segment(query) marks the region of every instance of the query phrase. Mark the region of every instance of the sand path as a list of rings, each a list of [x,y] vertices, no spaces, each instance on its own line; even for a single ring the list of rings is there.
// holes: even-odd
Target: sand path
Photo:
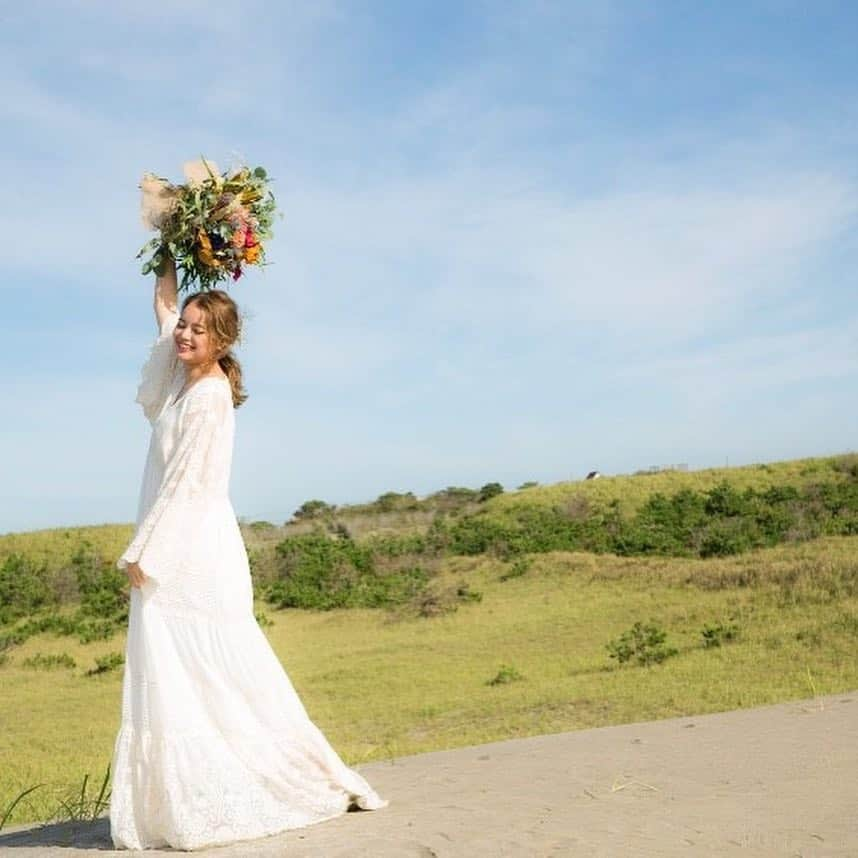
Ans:
[[[193,854],[231,858],[282,856],[294,858],[452,858],[523,856],[597,856],[606,858],[692,856],[785,856],[789,858],[858,857],[858,691],[775,706],[526,738],[413,756],[357,767],[391,803],[382,811],[350,813],[317,825],[258,840],[203,850]],[[101,856],[131,854],[112,850],[106,818],[91,823],[18,828],[0,833],[0,855],[73,857],[84,851]],[[170,854],[152,850],[145,855]]]

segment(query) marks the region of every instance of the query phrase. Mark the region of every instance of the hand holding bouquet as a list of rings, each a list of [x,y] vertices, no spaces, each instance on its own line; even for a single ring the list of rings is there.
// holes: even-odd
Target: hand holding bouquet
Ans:
[[[142,266],[142,274],[164,274],[167,256],[172,256],[182,274],[179,291],[198,281],[201,290],[216,288],[220,282],[231,278],[236,281],[243,273],[242,265],[264,265],[264,241],[272,237],[271,227],[275,211],[275,198],[268,188],[266,171],[260,166],[253,169],[242,167],[220,174],[213,161],[204,160],[184,164],[186,184],[174,185],[162,178],[146,173],[141,181],[143,222],[148,228],[160,230],[160,235],[145,244],[136,257],[150,254]]]

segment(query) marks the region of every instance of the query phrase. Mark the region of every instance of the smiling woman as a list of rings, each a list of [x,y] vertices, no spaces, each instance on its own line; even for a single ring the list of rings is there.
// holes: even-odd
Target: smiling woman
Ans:
[[[160,333],[144,366],[137,398],[153,428],[140,494],[136,533],[116,565],[127,572],[131,588],[120,728],[114,746],[110,808],[111,837],[116,848],[198,848],[263,836],[319,822],[344,813],[350,806],[371,811],[387,804],[358,773],[347,767],[312,721],[255,619],[248,557],[228,493],[237,407],[244,399],[240,365],[229,350],[239,335],[239,311],[229,296],[216,290],[186,297],[179,317],[172,273],[156,279],[155,305]]]
[[[220,378],[230,384],[235,407],[241,405],[247,397],[242,388],[240,365],[228,346],[239,339],[240,325],[237,309],[232,299],[219,289],[190,296],[185,300],[181,317],[177,320],[174,335],[177,359],[184,365],[185,382],[175,399],[181,398],[188,389],[207,377]]]

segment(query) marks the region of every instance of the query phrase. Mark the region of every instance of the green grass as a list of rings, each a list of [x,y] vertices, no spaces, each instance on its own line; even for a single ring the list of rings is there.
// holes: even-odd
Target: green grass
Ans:
[[[830,457],[822,457],[757,464],[734,468],[715,468],[692,471],[667,471],[601,478],[596,480],[560,482],[544,486],[538,486],[497,496],[486,503],[486,507],[499,512],[522,503],[548,507],[561,504],[577,497],[583,498],[598,508],[607,508],[611,501],[617,500],[623,513],[628,514],[635,512],[655,492],[671,495],[683,489],[705,492],[725,481],[740,491],[749,488],[760,490],[773,485],[805,485],[822,480],[845,479],[843,465],[855,458],[850,454]]]
[[[510,577],[511,564],[487,557],[446,557],[434,586],[456,586],[462,581],[483,599],[460,603],[456,611],[425,619],[401,610],[340,609],[324,612],[263,609],[274,624],[264,630],[317,725],[349,764],[507,738],[766,704],[858,688],[858,537],[834,537],[717,559],[629,558],[566,552],[539,553]],[[124,636],[83,645],[73,638],[41,634],[12,649],[0,669],[0,813],[28,785],[46,783],[16,806],[8,824],[45,819],[86,773],[95,783],[109,764],[120,713],[121,669],[87,677],[97,660],[124,648]],[[616,665],[605,646],[639,621],[658,625],[679,653],[657,666]],[[37,653],[71,655],[77,667],[42,671],[26,667],[23,662]],[[734,639],[706,648],[703,630],[720,624],[737,628]],[[520,678],[491,683],[501,674]]]
[[[819,481],[846,480],[846,468],[858,461],[854,454],[750,465],[736,468],[717,468],[686,472],[668,471],[652,474],[623,475],[590,481],[568,481],[510,491],[492,498],[484,503],[462,502],[459,511],[472,511],[482,508],[499,514],[518,506],[552,507],[584,499],[596,508],[607,508],[611,501],[617,500],[625,514],[634,513],[655,491],[670,495],[682,489],[707,491],[725,480],[738,489],[763,489],[772,485],[805,485]],[[38,562],[45,561],[52,569],[67,563],[82,540],[88,541],[105,557],[118,557],[133,536],[132,524],[106,524],[97,526],[58,528],[0,535],[0,562],[12,553],[22,553]],[[450,507],[430,498],[416,503],[416,508],[397,511],[380,511],[371,504],[343,505],[336,510],[336,520],[345,523],[356,539],[367,535],[426,531],[436,509]],[[282,526],[261,522],[243,524],[242,532],[250,554],[270,549],[286,536],[311,531],[315,523],[296,521]]]

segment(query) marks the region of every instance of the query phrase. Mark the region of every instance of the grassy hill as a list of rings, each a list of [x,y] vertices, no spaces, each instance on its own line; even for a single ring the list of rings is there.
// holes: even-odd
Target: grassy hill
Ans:
[[[705,492],[725,482],[739,490],[763,490],[772,486],[808,486],[821,483],[845,484],[858,466],[858,455],[847,454],[838,456],[793,460],[731,468],[717,468],[686,472],[678,471],[645,472],[590,480],[565,481],[504,492],[480,502],[478,489],[447,487],[421,500],[408,493],[400,494],[389,492],[370,503],[337,506],[325,504],[306,517],[293,517],[281,525],[263,521],[242,523],[242,533],[250,555],[270,549],[285,537],[313,531],[320,524],[345,526],[354,538],[425,533],[437,515],[461,516],[479,511],[503,516],[522,508],[542,509],[583,506],[602,511],[617,503],[624,514],[634,514],[654,493],[673,494],[682,490]],[[133,536],[133,525],[129,523],[48,529],[0,535],[0,563],[12,553],[23,553],[54,568],[70,560],[81,541],[87,541],[104,557],[118,557]]]
[[[497,495],[453,487],[424,500],[388,493],[372,503],[339,508],[311,503],[289,526],[250,522],[242,527],[252,560],[259,621],[314,719],[349,763],[517,736],[771,703],[858,688],[858,535],[850,535],[856,509],[857,460],[850,456],[687,473],[671,472],[538,486]],[[110,567],[133,533],[130,525],[50,530],[0,536],[0,611],[6,610],[0,635],[0,814],[26,786],[44,784],[16,805],[10,824],[54,816],[88,774],[93,797],[110,759],[119,717],[126,588]],[[722,553],[699,556],[709,533],[771,539],[764,548],[721,540]],[[598,551],[550,547],[555,542],[600,539]],[[637,534],[625,555],[606,550],[607,534],[614,540]],[[292,606],[303,598],[325,611]],[[521,549],[530,522],[528,537],[539,550]]]

